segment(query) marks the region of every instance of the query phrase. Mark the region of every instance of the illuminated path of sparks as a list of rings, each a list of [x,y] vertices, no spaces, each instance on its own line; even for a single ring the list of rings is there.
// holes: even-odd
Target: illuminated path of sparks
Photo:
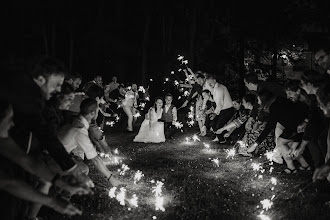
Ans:
[[[318,212],[320,205],[312,202],[315,197],[315,190],[307,190],[304,196],[298,195],[299,189],[309,184],[311,173],[302,173],[302,175],[290,176],[276,173],[284,168],[269,163],[266,156],[252,159],[238,156],[233,146],[226,146],[222,147],[211,142],[211,138],[194,136],[197,131],[194,127],[183,133],[179,132],[175,141],[166,142],[161,144],[150,144],[132,143],[135,134],[105,132],[113,149],[117,148],[117,154],[120,159],[118,165],[108,164],[109,169],[114,172],[117,178],[126,183],[126,187],[119,186],[115,189],[107,189],[97,188],[94,195],[84,199],[77,199],[77,204],[81,204],[86,219],[211,219],[221,218],[226,219],[305,219],[317,215],[327,216],[330,211],[321,204],[324,209],[323,213]],[[90,177],[96,182],[107,184],[90,163],[91,171]],[[302,207],[310,207],[305,211]]]

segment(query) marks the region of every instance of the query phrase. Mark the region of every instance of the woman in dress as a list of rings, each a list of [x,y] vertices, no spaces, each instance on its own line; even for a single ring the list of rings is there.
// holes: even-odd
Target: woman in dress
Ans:
[[[155,102],[154,106],[150,108],[148,112],[145,116],[145,120],[142,122],[138,135],[134,138],[134,142],[155,143],[165,142],[164,127],[164,123],[157,120],[161,118],[163,110],[163,100],[161,97],[157,97],[155,101]]]

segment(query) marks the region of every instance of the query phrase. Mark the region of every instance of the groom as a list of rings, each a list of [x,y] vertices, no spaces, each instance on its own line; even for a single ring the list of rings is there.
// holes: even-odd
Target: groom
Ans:
[[[177,111],[176,107],[172,104],[173,98],[173,96],[169,93],[165,95],[165,104],[163,108],[163,111],[161,119],[158,120],[164,122],[164,126],[165,138],[174,140],[173,136],[174,132],[173,123],[177,121]]]

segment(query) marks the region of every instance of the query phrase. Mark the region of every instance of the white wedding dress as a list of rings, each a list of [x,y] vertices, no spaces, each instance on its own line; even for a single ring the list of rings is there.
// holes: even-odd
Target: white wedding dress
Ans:
[[[157,113],[154,108],[150,108],[149,112],[146,115],[144,120],[141,125],[138,135],[134,138],[133,142],[154,143],[156,143],[165,142],[164,127],[164,123],[157,120],[161,118],[163,109],[161,109],[161,111]],[[150,128],[150,123],[148,122],[151,122],[151,126]]]

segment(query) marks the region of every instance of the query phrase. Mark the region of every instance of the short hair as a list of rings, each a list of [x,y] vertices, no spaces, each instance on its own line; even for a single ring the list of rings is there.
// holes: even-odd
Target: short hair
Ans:
[[[242,99],[244,99],[246,102],[252,104],[250,105],[254,105],[256,102],[256,98],[255,94],[251,93],[248,93],[244,95]]]
[[[201,73],[197,73],[196,76],[196,78],[200,78],[205,79],[205,76]]]
[[[285,91],[289,91],[298,92],[296,91],[301,90],[300,83],[300,81],[298,80],[291,80],[287,83],[286,83],[285,87]]]
[[[330,84],[329,82],[325,82],[327,83],[322,84],[319,89],[318,89],[316,94],[319,100],[323,105],[328,105],[326,104],[330,102]]]
[[[257,75],[252,73],[249,73],[244,76],[244,80],[248,83],[257,84],[259,83],[259,80]]]
[[[81,102],[80,107],[80,114],[83,115],[87,115],[94,111],[96,111],[97,107],[97,101],[95,99],[89,98],[87,98]]]
[[[82,77],[78,72],[74,72],[72,73],[68,73],[66,76],[65,80],[70,80],[71,78],[74,82],[76,79],[81,79],[82,81]]]
[[[75,92],[74,88],[69,83],[65,82],[64,82],[61,87],[61,91],[60,93],[64,95],[68,95]]]
[[[168,93],[164,96],[167,97],[172,97],[172,100],[173,98],[172,94]]]
[[[315,87],[320,87],[326,79],[325,78],[323,74],[317,71],[313,70],[306,70],[308,71],[304,71],[301,77],[301,80],[305,83],[310,83]]]
[[[54,58],[47,57],[41,59],[36,63],[34,64],[33,69],[31,73],[31,76],[35,79],[36,79],[40,76],[42,76],[47,80],[52,75],[58,75],[65,76],[65,75],[67,71],[64,64],[60,61]]]
[[[207,94],[211,95],[211,92],[207,89],[206,89],[201,92],[203,93],[209,93]]]
[[[275,98],[275,96],[272,92],[267,89],[262,89],[257,92],[257,96],[258,96],[261,102],[261,105],[265,106],[268,103],[273,99]]]
[[[209,74],[206,76],[206,80],[210,80],[208,79],[212,80],[216,80],[216,79],[213,75]]]
[[[102,98],[104,95],[104,91],[100,86],[96,85],[93,85],[89,87],[86,93],[86,94],[89,98],[96,99],[98,96],[98,98]]]
[[[10,110],[11,105],[8,100],[5,100],[1,99],[0,102],[0,119],[1,121],[5,118],[8,113],[9,108]]]

